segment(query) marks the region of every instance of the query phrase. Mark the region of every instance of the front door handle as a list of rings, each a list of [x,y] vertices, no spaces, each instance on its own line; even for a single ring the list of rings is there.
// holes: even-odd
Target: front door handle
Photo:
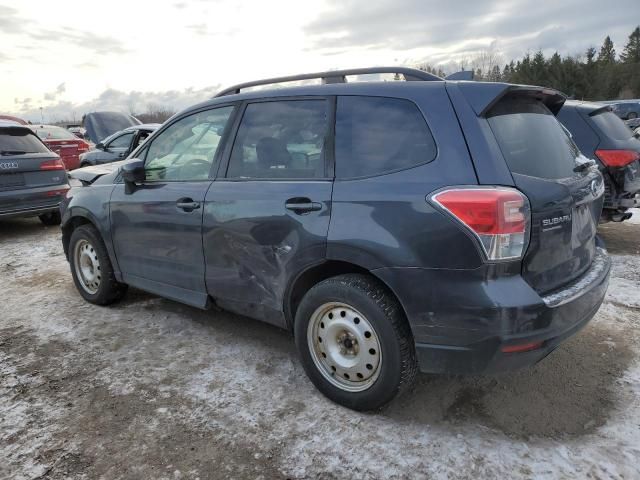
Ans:
[[[308,198],[293,198],[286,201],[285,208],[294,212],[297,214],[301,214],[310,212],[314,211],[318,211],[322,209],[322,204],[318,202],[313,202]]]
[[[181,198],[183,199],[179,199],[176,203],[177,208],[181,209],[187,212],[191,212],[192,211],[200,208],[200,203],[194,201],[190,198]]]

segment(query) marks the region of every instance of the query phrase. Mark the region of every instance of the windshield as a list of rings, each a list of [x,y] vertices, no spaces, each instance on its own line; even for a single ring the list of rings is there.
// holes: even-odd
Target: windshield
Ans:
[[[0,128],[0,155],[17,155],[29,153],[43,153],[49,151],[43,143],[37,139],[35,135],[26,129]]]
[[[633,133],[617,115],[608,110],[604,110],[600,113],[597,113],[591,117],[593,122],[600,131],[602,133],[608,137],[615,140],[627,140],[632,137]]]
[[[45,126],[43,127],[35,127],[34,130],[37,135],[43,140],[73,140],[78,139],[72,133],[65,129],[60,127],[50,126]]]
[[[489,115],[488,121],[511,172],[536,177],[550,179],[559,179],[575,176],[576,159],[580,156],[579,150],[575,144],[552,113],[541,103],[533,99],[522,99],[515,98],[498,103]]]

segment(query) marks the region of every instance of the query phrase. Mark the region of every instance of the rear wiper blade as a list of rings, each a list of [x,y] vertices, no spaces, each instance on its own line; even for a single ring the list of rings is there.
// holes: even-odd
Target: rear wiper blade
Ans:
[[[27,153],[29,152],[18,150],[0,150],[0,155],[4,155],[2,156],[9,155],[22,155]]]

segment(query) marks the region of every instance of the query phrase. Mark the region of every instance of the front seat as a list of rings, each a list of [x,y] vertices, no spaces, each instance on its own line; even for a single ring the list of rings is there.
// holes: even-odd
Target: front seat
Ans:
[[[267,171],[274,169],[288,169],[291,163],[292,158],[283,141],[276,138],[268,137],[264,137],[257,142],[256,147],[257,162],[260,170]]]

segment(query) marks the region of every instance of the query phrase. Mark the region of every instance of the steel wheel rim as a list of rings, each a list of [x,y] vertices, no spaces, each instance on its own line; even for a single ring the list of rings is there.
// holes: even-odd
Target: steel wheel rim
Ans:
[[[91,243],[83,239],[76,243],[74,250],[74,263],[76,276],[80,284],[85,291],[92,295],[96,294],[99,289],[101,281],[101,271],[97,253]]]
[[[322,305],[313,313],[309,322],[307,332],[308,347],[315,366],[326,380],[342,390],[350,392],[361,392],[371,387],[379,376],[382,359],[382,353],[379,339],[377,333],[367,318],[350,305],[338,302],[331,302]]]

